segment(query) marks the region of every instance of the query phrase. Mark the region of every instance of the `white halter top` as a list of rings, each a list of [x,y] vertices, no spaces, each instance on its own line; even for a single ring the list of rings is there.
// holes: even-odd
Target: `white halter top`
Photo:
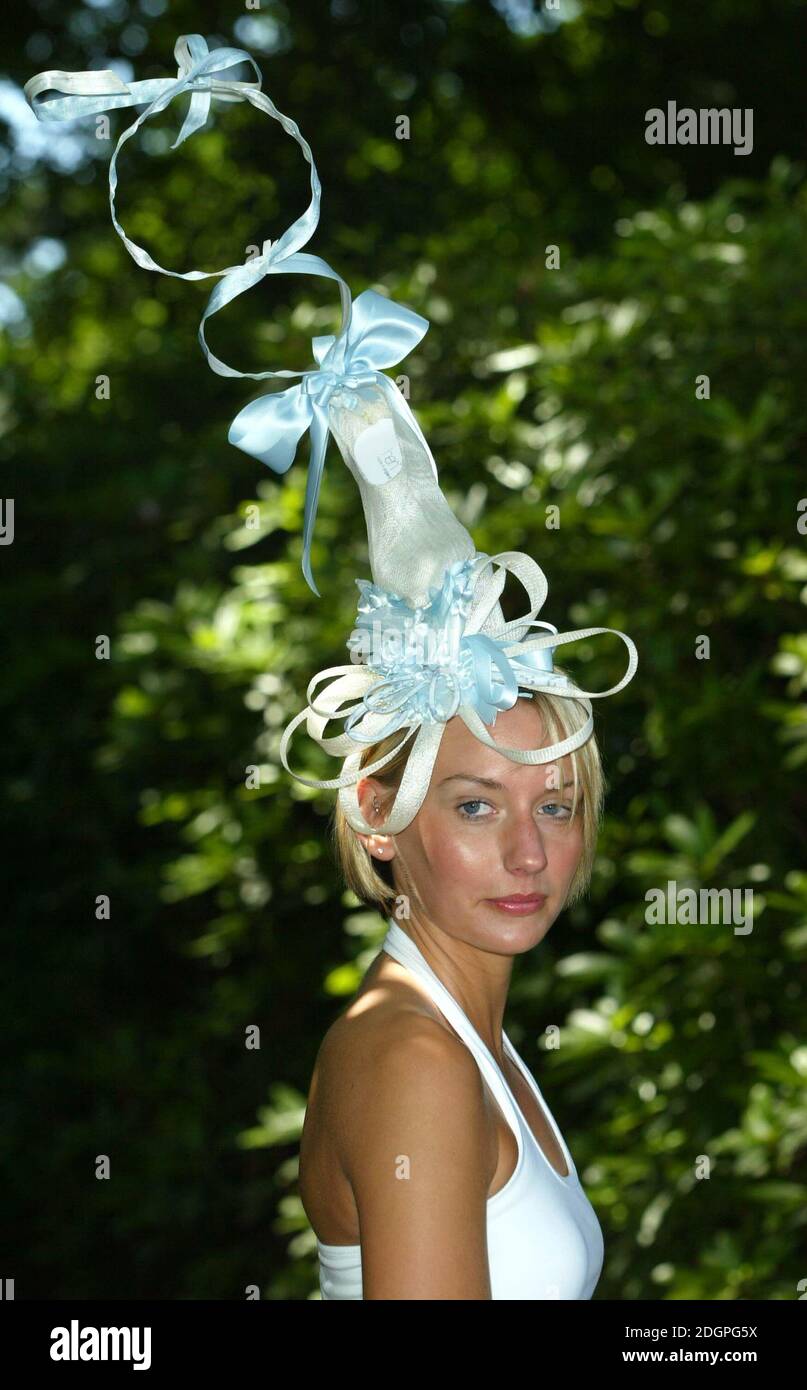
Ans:
[[[487,1200],[487,1242],[491,1293],[493,1300],[582,1300],[591,1298],[602,1270],[604,1247],[600,1223],[581,1185],[572,1156],[538,1086],[503,1029],[502,1037],[506,1052],[525,1077],[550,1124],[562,1150],[569,1173],[565,1177],[556,1172],[537,1143],[497,1062],[458,1004],[411,939],[392,917],[381,948],[424,983],[430,998],[471,1051],[488,1086],[517,1138],[518,1154],[515,1170],[502,1189]],[[321,1298],[362,1300],[361,1245],[330,1245],[317,1240]]]

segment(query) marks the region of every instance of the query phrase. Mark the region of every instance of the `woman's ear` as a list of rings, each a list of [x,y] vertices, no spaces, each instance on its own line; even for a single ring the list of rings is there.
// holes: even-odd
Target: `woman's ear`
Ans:
[[[357,788],[357,795],[361,812],[365,820],[371,824],[384,820],[386,792],[376,780],[368,777],[361,780]],[[384,834],[369,834],[356,831],[357,836],[372,857],[388,861],[394,856],[395,848],[392,836]]]

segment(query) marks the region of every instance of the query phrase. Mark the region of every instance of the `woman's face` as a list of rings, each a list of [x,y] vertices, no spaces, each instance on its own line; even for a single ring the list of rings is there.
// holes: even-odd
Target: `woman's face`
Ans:
[[[537,765],[518,764],[480,743],[458,716],[446,723],[426,797],[413,821],[395,836],[361,836],[372,852],[375,848],[384,862],[393,862],[397,891],[410,896],[412,912],[460,939],[518,954],[541,940],[562,908],[583,849],[581,810],[570,820],[573,792],[571,757],[567,754],[562,761],[566,787],[559,792],[559,762]],[[487,729],[497,744],[523,749],[547,746],[539,710],[532,702],[518,699],[513,707],[497,715],[495,726]],[[519,914],[508,911],[492,900],[530,894],[544,894],[544,901]],[[382,787],[369,778],[359,785],[359,799],[368,820],[374,794],[384,796]]]

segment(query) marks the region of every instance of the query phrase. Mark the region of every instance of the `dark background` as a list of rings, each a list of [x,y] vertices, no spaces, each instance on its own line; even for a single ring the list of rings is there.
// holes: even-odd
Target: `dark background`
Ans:
[[[3,920],[2,1271],[22,1298],[244,1298],[249,1285],[271,1300],[317,1297],[314,1240],[296,1193],[297,1145],[316,1047],[377,948],[385,925],[340,889],[326,834],[333,796],[294,784],[278,763],[278,741],[316,670],[341,662],[367,557],[360,500],[334,445],[329,450],[312,552],[319,601],[299,571],[308,441],[283,479],[226,442],[231,418],[267,385],[211,373],[195,336],[212,285],[148,273],[132,260],[110,222],[107,177],[112,144],[94,139],[94,116],[58,128],[37,123],[20,90],[34,73],[128,64],[128,79],[177,76],[172,49],[181,33],[248,50],[263,71],[263,89],[310,141],[324,190],[321,224],[306,249],[327,259],[357,294],[370,284],[424,314],[432,328],[404,367],[447,494],[481,550],[526,549],[547,571],[550,593],[541,615],[562,629],[600,624],[626,630],[639,646],[638,676],[594,711],[610,790],[592,891],[515,970],[505,1026],[545,1090],[602,1224],[607,1250],[598,1299],[795,1299],[804,1272],[807,1132],[804,958],[807,951],[804,460],[807,359],[804,5],[793,0],[585,0],[545,14],[528,0],[389,4],[92,3],[30,2],[2,11],[2,494],[15,499],[15,541],[3,548],[2,832],[8,893]],[[252,105],[213,102],[209,124],[172,152],[189,100],[180,96],[122,149],[116,209],[126,232],[169,269],[222,269],[286,228],[308,203],[308,168],[297,145]],[[310,337],[339,330],[338,295],[327,280],[272,275],[208,322],[210,348],[241,371],[311,367]],[[753,108],[754,147],[647,145],[644,113],[668,103]],[[725,923],[650,925],[644,893],[673,879],[679,887],[754,889],[754,932],[742,936]],[[593,691],[620,679],[625,651],[614,639],[565,648],[573,675]],[[324,778],[339,767],[297,739],[292,765]],[[112,113],[113,142],[143,108]],[[265,771],[260,791],[244,789],[249,764]],[[542,1049],[545,1028],[561,1027],[560,1049]],[[544,528],[549,504],[561,506],[561,530]],[[259,503],[261,529],[246,527],[246,507]],[[545,268],[548,245],[560,247],[560,269]]]

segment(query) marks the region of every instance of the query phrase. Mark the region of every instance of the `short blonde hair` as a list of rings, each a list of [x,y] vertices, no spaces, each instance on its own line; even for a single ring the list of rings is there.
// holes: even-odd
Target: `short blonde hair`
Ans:
[[[385,919],[391,915],[400,891],[395,885],[392,862],[382,862],[371,855],[350,824],[337,800],[331,823],[331,832],[337,864],[346,886],[366,906],[376,909]],[[570,907],[582,897],[589,885],[593,869],[606,785],[598,744],[593,733],[586,742],[568,755],[572,762],[574,790],[572,816],[579,813],[582,818],[583,849],[563,907]],[[566,738],[584,726],[588,714],[579,700],[534,691],[518,698],[533,702],[542,720],[545,733],[553,743]],[[384,803],[385,812],[398,788],[416,736],[415,730],[392,760],[372,776],[388,793]],[[362,767],[387,753],[401,737],[399,731],[368,747],[361,759]],[[564,790],[563,762],[559,759],[560,793]],[[567,674],[556,664],[554,670]]]

